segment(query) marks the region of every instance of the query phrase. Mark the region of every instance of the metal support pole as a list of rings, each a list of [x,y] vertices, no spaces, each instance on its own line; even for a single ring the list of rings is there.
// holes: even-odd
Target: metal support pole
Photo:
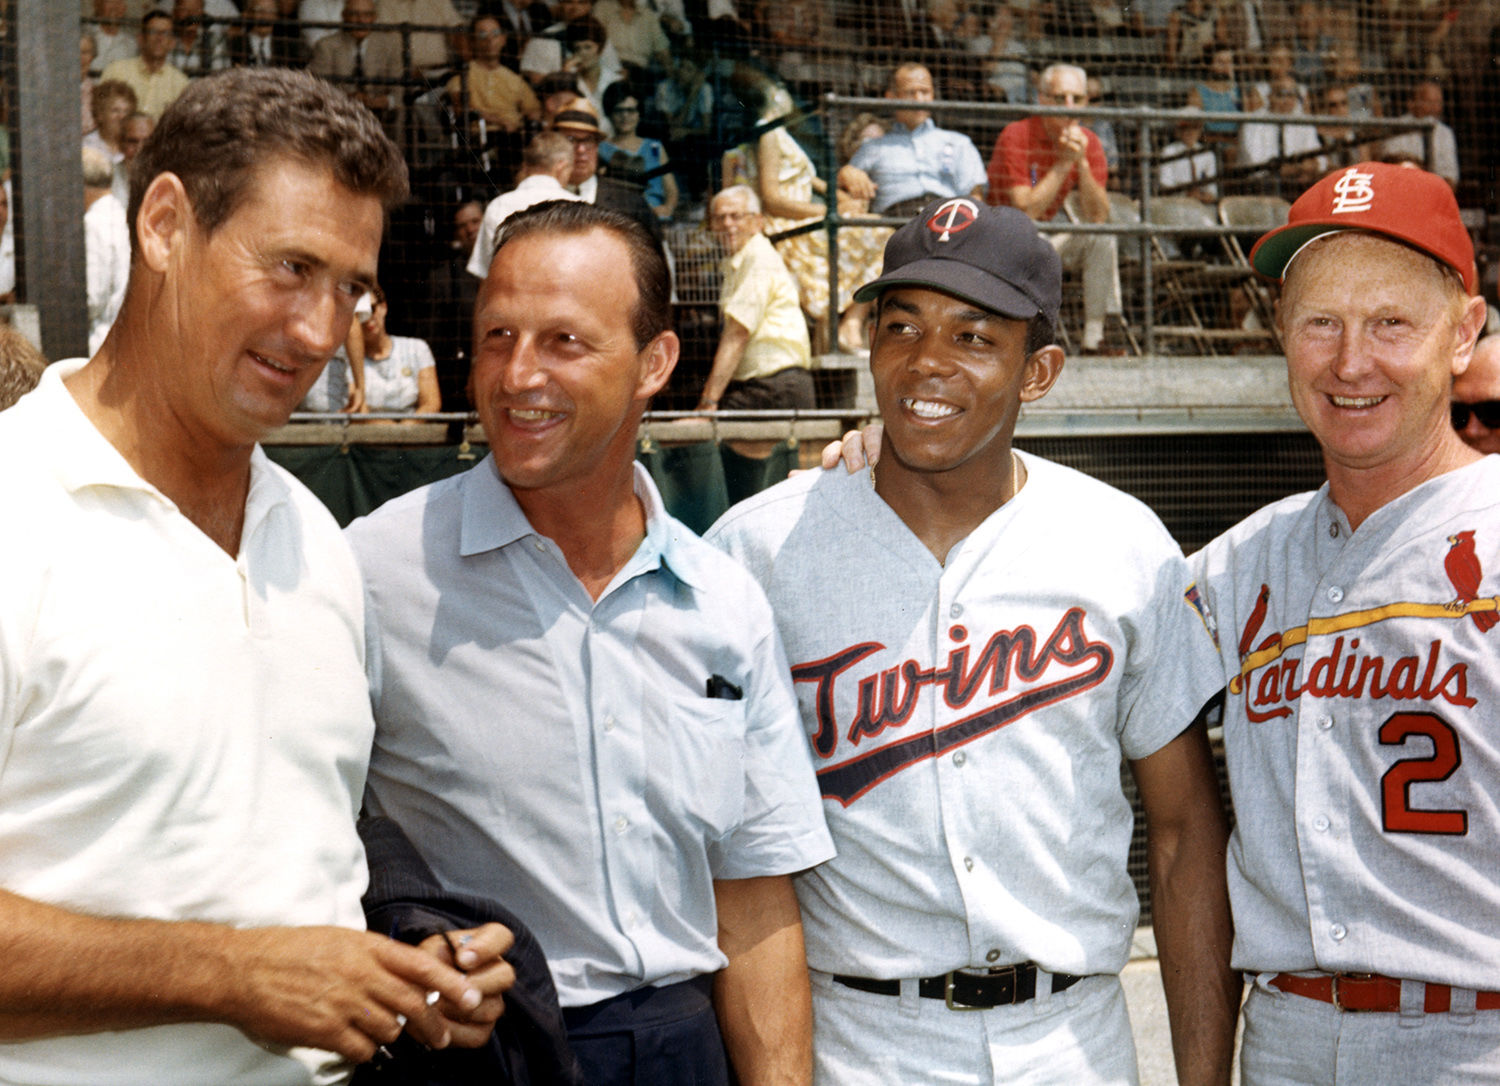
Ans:
[[[1142,278],[1143,308],[1143,334],[1144,350],[1147,355],[1155,354],[1154,278],[1151,251],[1148,234],[1142,233],[1137,240]],[[1142,223],[1151,223],[1151,202],[1154,184],[1151,131],[1153,126],[1143,117],[1136,126],[1138,159],[1141,182],[1140,212]]]
[[[24,299],[39,307],[43,352],[53,359],[87,354],[83,184],[78,139],[59,139],[60,132],[77,130],[79,87],[77,74],[81,10],[74,4],[21,3],[15,6],[19,145],[14,174],[17,268]]]

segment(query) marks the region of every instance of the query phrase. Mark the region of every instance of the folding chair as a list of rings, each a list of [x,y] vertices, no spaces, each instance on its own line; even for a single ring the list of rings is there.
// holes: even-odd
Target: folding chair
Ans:
[[[1201,229],[1201,234],[1152,235],[1153,269],[1160,297],[1158,322],[1154,328],[1155,335],[1187,340],[1202,354],[1217,354],[1217,346],[1271,338],[1266,330],[1237,327],[1228,309],[1231,293],[1255,277],[1247,265],[1235,262],[1223,242],[1215,209],[1196,199],[1181,195],[1156,197],[1149,204],[1149,219],[1154,225]],[[1201,255],[1184,256],[1182,242],[1198,242],[1197,246],[1186,246],[1190,251],[1196,249]],[[1207,253],[1221,253],[1220,260],[1213,260]]]
[[[1226,250],[1234,264],[1253,272],[1244,244],[1245,239],[1258,236],[1287,222],[1290,202],[1278,196],[1237,195],[1223,197],[1219,203],[1219,216],[1222,224],[1237,231],[1224,237]],[[1274,339],[1274,301],[1270,289],[1252,275],[1243,285],[1243,289],[1259,319]]]

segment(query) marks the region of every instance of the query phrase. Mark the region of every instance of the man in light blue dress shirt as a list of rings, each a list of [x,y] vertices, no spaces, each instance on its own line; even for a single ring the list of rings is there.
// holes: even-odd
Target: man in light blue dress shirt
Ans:
[[[810,1001],[800,916],[790,877],[833,855],[785,660],[766,598],[748,574],[669,515],[633,452],[640,417],[675,365],[678,351],[662,254],[639,223],[581,202],[549,202],[507,219],[477,305],[472,391],[492,454],[472,470],[394,501],[348,529],[370,596],[371,686],[378,727],[366,803],[400,822],[447,888],[500,901],[531,926],[548,957],[574,1049],[589,1083],[728,1083],[728,1061],[742,1084],[810,1079]]]
[[[914,214],[934,198],[961,196],[983,199],[987,183],[986,168],[978,151],[969,136],[937,127],[927,110],[903,109],[893,112],[894,124],[885,135],[865,142],[838,175],[838,186],[857,198],[871,200],[871,210],[879,214]],[[885,97],[895,100],[930,101],[936,96],[932,74],[919,63],[899,65],[893,73]]]

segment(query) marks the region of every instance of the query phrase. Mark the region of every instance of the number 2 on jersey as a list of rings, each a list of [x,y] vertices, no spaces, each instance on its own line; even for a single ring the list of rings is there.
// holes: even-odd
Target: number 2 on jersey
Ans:
[[[1383,825],[1385,832],[1461,835],[1467,832],[1467,813],[1460,810],[1413,809],[1409,790],[1414,783],[1447,781],[1461,764],[1458,735],[1451,725],[1435,714],[1424,712],[1401,712],[1393,715],[1379,728],[1378,737],[1382,745],[1401,746],[1410,738],[1428,738],[1434,747],[1431,756],[1404,758],[1395,762],[1381,779]]]

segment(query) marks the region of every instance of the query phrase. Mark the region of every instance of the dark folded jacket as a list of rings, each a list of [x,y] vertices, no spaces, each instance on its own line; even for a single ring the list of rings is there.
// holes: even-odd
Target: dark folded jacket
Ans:
[[[568,1047],[566,1030],[547,964],[537,940],[518,919],[494,902],[445,890],[398,825],[388,818],[362,817],[357,825],[366,849],[371,883],[362,901],[369,929],[413,945],[441,931],[476,927],[489,922],[500,922],[513,932],[516,942],[506,958],[517,974],[514,986],[505,994],[505,1010],[487,1044],[479,1049],[428,1050],[405,1035],[389,1048],[392,1057],[362,1065],[353,1080],[357,1086],[581,1086],[581,1072]]]

